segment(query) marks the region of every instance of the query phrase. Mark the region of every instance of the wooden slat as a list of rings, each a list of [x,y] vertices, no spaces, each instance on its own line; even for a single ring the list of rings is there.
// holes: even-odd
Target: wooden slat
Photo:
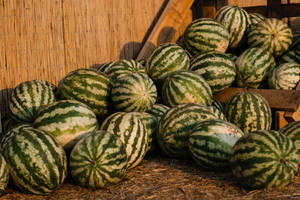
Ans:
[[[169,42],[174,42],[174,36],[176,32],[185,18],[185,17],[188,12],[194,1],[192,0],[170,0],[167,5],[153,29],[141,50],[136,59],[139,60],[145,58],[150,55],[150,54],[156,46],[162,43]]]
[[[263,89],[254,89],[234,88],[229,88],[215,95],[214,97],[218,100],[223,103],[226,103],[232,95],[236,94],[236,93],[245,91],[254,92],[258,93],[265,97],[269,104],[271,108],[278,110],[285,111],[289,111],[293,112],[296,111],[299,105],[300,101],[300,91],[296,90],[283,90]]]
[[[288,17],[293,17],[300,16],[300,3],[292,3],[294,4],[289,4],[281,5],[281,10],[282,8],[281,14],[281,18]],[[244,7],[245,10],[249,13],[255,13],[253,12],[264,14],[262,15],[267,16],[268,14],[268,8],[265,6],[255,6],[251,7]]]
[[[216,2],[213,0],[209,0],[205,1],[201,1],[199,2],[200,6],[201,17],[206,18],[214,18],[216,14]]]
[[[266,16],[270,18],[280,18],[278,19],[282,18],[282,17],[281,0],[268,0],[267,2],[268,14]]]

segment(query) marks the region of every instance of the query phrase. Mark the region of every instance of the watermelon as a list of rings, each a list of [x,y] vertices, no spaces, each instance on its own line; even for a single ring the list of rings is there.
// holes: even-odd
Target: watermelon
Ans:
[[[237,140],[245,134],[238,128],[238,127],[231,123],[218,119],[207,119],[209,120],[204,120],[198,123],[197,125],[191,132],[188,139],[188,146],[191,153],[192,157],[202,168],[210,170],[222,170],[229,167],[229,160],[232,149]]]
[[[299,64],[300,64],[300,48],[299,50],[293,49],[295,50],[289,50],[282,55],[278,60],[278,64],[288,63],[293,62]]]
[[[297,149],[298,154],[300,155],[300,121],[293,121],[295,122],[291,122],[286,125],[278,130],[278,131],[284,135],[285,135],[289,138],[294,142]]]
[[[191,131],[200,121],[207,119],[213,119],[217,118],[210,110],[208,107],[197,104],[191,103],[181,104],[174,107],[168,110],[161,118],[158,125],[157,136],[157,141],[160,148],[165,154],[171,157],[186,158],[190,157],[188,146],[188,138]]]
[[[96,130],[98,127],[98,122],[96,116],[90,108],[86,105],[78,101],[74,100],[61,100],[54,103],[48,105],[39,110],[34,120],[33,127],[47,132],[53,135],[58,141],[66,150],[70,150],[79,139],[87,133]]]
[[[295,88],[300,80],[300,64],[292,63],[284,63],[275,68],[269,73],[268,80],[268,84],[269,88],[274,89],[280,89],[291,90]]]
[[[203,77],[209,85],[211,89],[214,94],[222,91],[230,86],[234,82],[236,74],[236,69],[235,64],[232,60],[227,54],[215,51],[208,51],[197,55],[191,62],[190,69],[194,71]]]
[[[270,106],[264,97],[257,93],[251,92],[241,92],[231,96],[231,97],[226,104],[225,109],[225,115],[228,120],[232,123],[236,125],[246,134],[254,131],[261,130],[270,130],[271,127],[272,117]]]
[[[300,31],[295,31],[297,32],[293,32],[293,36],[292,43],[290,46],[290,49],[293,49],[298,51],[299,53],[300,49]]]
[[[276,66],[276,63],[274,57],[267,51],[261,48],[255,47],[246,50],[237,58],[236,63],[237,73],[236,82],[239,87],[256,88],[257,88],[262,84],[263,80],[267,78],[269,71]]]
[[[164,104],[168,106],[173,107],[180,104],[187,103],[195,103],[207,106],[211,105],[212,99],[212,92],[210,87],[206,81],[199,75],[195,72],[189,71],[177,71],[169,74],[164,81],[162,89],[162,99]]]
[[[126,171],[127,161],[127,157],[126,153],[125,146],[119,138],[118,136],[102,130],[100,130],[88,134],[77,143],[72,150],[69,160],[69,169],[74,182],[82,186],[90,188],[95,189],[101,188],[116,184],[121,181],[124,176]]]
[[[140,117],[140,119],[143,123],[146,129],[148,138],[148,142],[147,151],[154,150],[155,148],[155,146],[153,142],[154,136],[156,129],[156,128],[158,124],[158,119],[153,115],[149,113],[145,112],[132,112],[132,114],[136,114],[135,115]]]
[[[172,43],[165,43],[156,47],[150,56],[148,57],[146,65],[146,70],[148,74],[154,81],[158,83],[162,80],[165,75],[171,72],[181,70],[186,70],[188,69],[190,64],[190,60],[189,56],[185,50],[180,46],[176,44]]]
[[[258,13],[250,13],[249,16],[251,24],[251,26],[255,25],[264,20],[265,18],[262,14]]]
[[[28,122],[32,122],[35,114],[40,107],[54,102],[56,101],[54,92],[52,84],[46,81],[42,80],[31,80],[33,81],[28,81],[21,83],[15,87],[11,94],[11,97],[9,101],[9,107],[11,112],[17,119]]]
[[[98,65],[96,69],[98,73],[99,72],[106,73],[106,71],[110,66],[114,64],[115,63],[111,61],[109,62],[107,62],[99,65],[99,67]]]
[[[171,108],[167,106],[162,104],[154,104],[151,110],[147,112],[149,113],[156,117],[157,119],[157,121],[159,121],[163,114],[169,110]]]
[[[56,189],[61,186],[66,176],[67,170],[67,160],[65,152],[62,146],[57,142],[53,136],[44,131],[32,128],[23,129],[10,140],[9,140],[5,149],[4,150],[3,155],[8,165],[10,176],[13,180],[16,186],[24,192],[39,195],[48,195]]]
[[[9,172],[7,164],[3,156],[0,153],[0,195],[1,197],[4,193],[4,192],[9,180]]]
[[[121,140],[125,145],[127,156],[127,169],[132,168],[136,166],[141,162],[144,157],[148,147],[148,139],[147,130],[145,126],[140,117],[133,113],[117,112],[107,117],[101,124],[100,130],[105,130],[119,136]]]
[[[114,82],[111,93],[111,97],[113,106],[116,111],[122,111],[129,112],[133,111],[144,112],[150,110],[155,103],[157,98],[157,91],[156,87],[154,83],[147,74],[139,73],[134,73],[123,76],[116,80]]]
[[[228,30],[229,34],[229,47],[231,48],[235,48],[239,46],[240,41],[241,41],[248,26],[251,22],[250,23],[250,18],[247,12],[243,9],[236,6],[235,6],[228,5],[223,7],[218,11],[216,15],[215,20],[223,25]]]
[[[187,27],[183,35],[183,40],[184,46],[188,49],[191,54],[195,55],[204,51],[215,50],[215,51],[224,52],[226,51],[229,44],[229,33],[225,27],[221,24],[220,23],[208,18],[200,18],[191,22]]]
[[[252,189],[267,188],[274,188],[286,185],[291,182],[298,169],[299,157],[295,146],[292,140],[276,131],[261,131],[255,131],[240,138],[236,143],[233,148],[230,161],[232,172],[242,186]]]
[[[112,85],[111,81],[106,74],[99,72],[94,71],[90,69],[80,69],[75,71],[74,71],[65,77],[59,86],[59,92],[62,98],[70,100],[76,100],[81,102],[87,105],[92,109],[95,114],[102,116],[108,113],[108,104]]]
[[[10,128],[3,136],[0,141],[0,152],[4,152],[3,151],[5,148],[8,142],[12,138],[17,134],[19,134],[22,129],[31,128],[33,128],[31,124],[27,123],[22,123],[18,124]]]
[[[114,63],[107,67],[106,71],[105,69],[104,71],[112,80],[116,80],[125,75],[133,73],[144,73],[146,72],[144,67],[138,62],[134,60],[130,59],[122,59],[118,61],[115,61]]]
[[[276,57],[281,55],[286,51],[287,51],[292,42],[292,37],[293,37],[291,29],[290,29],[286,23],[281,20],[274,18],[266,18],[266,19],[257,24],[253,27],[251,29],[249,32],[248,37],[248,43],[249,47],[258,47],[263,48],[267,50]]]

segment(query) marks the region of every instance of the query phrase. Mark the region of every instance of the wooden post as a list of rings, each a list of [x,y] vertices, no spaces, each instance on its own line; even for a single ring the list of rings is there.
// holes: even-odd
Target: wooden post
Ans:
[[[194,1],[195,0],[170,0],[167,5],[156,24],[151,32],[151,33],[138,55],[136,59],[136,60],[140,60],[149,56],[155,47],[161,43],[174,41],[174,37],[175,33],[181,25],[186,16]]]
[[[216,12],[216,4],[215,0],[206,0],[204,1],[200,1],[200,9],[201,17],[206,18],[215,18]]]
[[[267,17],[272,18],[276,18],[281,19],[282,17],[282,11],[281,4],[281,0],[268,0],[267,2],[267,6],[268,12]]]

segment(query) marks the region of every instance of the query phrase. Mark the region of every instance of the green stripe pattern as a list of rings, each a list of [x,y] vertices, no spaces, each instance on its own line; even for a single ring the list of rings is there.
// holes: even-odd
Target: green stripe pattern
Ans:
[[[33,80],[31,81],[27,81],[20,84],[12,91],[11,97],[9,102],[9,106],[10,110],[14,116],[20,120],[28,122],[32,122],[35,114],[40,107],[54,102],[56,101],[52,85],[46,81],[42,80]]]
[[[236,177],[240,184],[247,188],[255,189],[264,188],[274,188],[286,185],[291,182],[298,169],[299,157],[295,146],[292,140],[276,131],[256,131],[244,136],[239,139],[234,146],[231,154],[230,161],[233,174]]]
[[[244,10],[243,9],[236,6],[230,6],[228,5],[223,7],[218,11],[216,15],[215,20],[223,25],[228,30],[229,34],[229,46],[230,48],[234,48],[238,47],[239,44],[242,39],[247,28],[250,23],[250,19],[248,13]]]
[[[119,136],[121,140],[125,145],[127,156],[127,168],[132,168],[136,166],[141,162],[145,155],[147,150],[148,142],[148,137],[146,128],[139,116],[134,113],[116,112],[105,119],[102,123],[100,129],[105,130]]]
[[[134,73],[124,76],[120,77],[119,79],[114,82],[111,93],[111,97],[113,106],[115,110],[119,111],[132,112],[130,111],[144,112],[150,110],[155,103],[157,98],[157,91],[156,87],[154,83],[147,74],[139,73]]]
[[[184,45],[189,51],[191,54],[195,55],[204,51],[214,50],[217,51],[224,52],[227,50],[229,43],[229,33],[225,27],[221,24],[220,23],[208,18],[201,18],[193,21],[189,24],[184,33],[183,37],[183,41]]]
[[[300,80],[300,64],[292,63],[284,63],[275,68],[269,73],[268,80],[268,84],[269,88],[274,89],[278,89],[291,90],[295,88]]]
[[[284,135],[285,135],[291,139],[294,143],[297,149],[298,154],[300,155],[300,121],[293,121],[295,122],[291,122],[286,125],[278,130],[278,131]]]
[[[105,72],[112,80],[116,80],[125,75],[133,73],[146,73],[145,68],[138,62],[134,60],[130,59],[122,59],[117,61],[116,61],[105,70]]]
[[[229,167],[229,160],[231,153],[233,147],[237,140],[245,134],[238,128],[238,127],[231,123],[222,120],[216,119],[207,119],[209,120],[204,120],[198,123],[196,127],[192,130],[188,140],[188,146],[192,156],[196,163],[205,169],[212,170],[221,170]]]
[[[169,74],[164,81],[162,89],[162,95],[161,93],[162,99],[164,104],[168,106],[173,107],[180,104],[187,103],[195,103],[207,106],[211,105],[212,99],[212,93],[211,89],[209,85],[204,78],[195,72],[191,71],[177,71]]]
[[[8,183],[9,179],[9,172],[7,164],[3,156],[0,153],[0,196],[2,196],[3,195]]]
[[[53,135],[63,147],[67,150],[71,149],[74,145],[83,135],[87,133],[95,130],[98,128],[98,124],[96,116],[90,108],[84,104],[75,100],[60,100],[45,107],[39,110],[33,124],[33,127],[47,132]]]
[[[291,50],[289,50],[282,55],[278,60],[278,64],[289,63],[293,62],[299,64],[300,64],[300,47],[299,50],[295,49]]]
[[[300,49],[300,31],[295,31],[294,33],[293,31],[293,36],[292,43],[290,47],[290,49],[293,49],[298,51],[299,53]]]
[[[300,121],[294,121],[289,123],[283,127],[281,127],[278,131],[284,135],[285,135],[291,139],[294,143],[298,151],[299,156],[300,154]]]
[[[225,115],[228,120],[236,125],[246,134],[254,131],[261,130],[270,130],[271,126],[272,119],[271,110],[269,105],[267,101],[264,97],[257,93],[251,92],[240,92],[232,96],[228,101],[225,107]]]
[[[274,18],[266,18],[265,20],[255,25],[250,31],[248,35],[248,43],[249,47],[259,47],[263,48],[267,50],[276,57],[281,55],[286,51],[287,51],[292,42],[292,37],[293,37],[291,29],[290,29],[286,23],[281,20]]]
[[[88,134],[88,135],[80,140],[74,147],[70,155],[69,162],[69,169],[74,182],[82,186],[90,188],[95,189],[103,188],[120,182],[124,176],[126,171],[127,163],[127,157],[126,153],[125,146],[119,138],[118,136],[102,130],[100,130]]]
[[[155,104],[154,104],[151,110],[147,112],[149,113],[156,117],[157,119],[157,121],[159,121],[163,114],[167,112],[167,111],[171,108],[163,104],[157,104],[159,103]]]
[[[234,82],[236,74],[236,69],[235,64],[231,58],[226,54],[221,52],[213,51],[208,51],[197,55],[191,62],[190,69],[194,71],[203,77],[209,85],[211,89],[214,94],[222,91],[230,86]]]
[[[190,63],[190,59],[188,55],[184,49],[178,45],[173,43],[164,43],[155,48],[151,55],[148,57],[146,65],[146,70],[149,76],[156,82],[160,82],[166,74],[167,74],[174,71],[183,70],[187,70],[189,67]]]
[[[258,13],[250,13],[249,16],[251,24],[252,27],[254,25],[257,24],[265,19],[265,18],[262,14]]]
[[[165,154],[171,157],[188,158],[190,155],[188,147],[188,137],[191,131],[197,124],[199,122],[206,119],[213,119],[217,118],[210,110],[208,107],[197,104],[191,103],[181,104],[174,107],[168,110],[161,118],[158,125],[157,137],[157,141],[160,148]]]
[[[261,84],[263,80],[267,78],[269,71],[273,68],[275,68],[276,64],[274,57],[267,51],[261,48],[257,47],[253,47],[246,50],[238,57],[235,63],[236,63],[237,72],[236,81],[237,85],[240,87],[254,88],[258,88]]]
[[[13,180],[16,186],[21,190],[28,193],[39,195],[47,195],[56,189],[61,186],[66,176],[67,170],[67,160],[65,152],[62,146],[57,142],[53,136],[44,131],[31,128],[32,129],[24,129],[9,141],[3,153],[3,155],[8,165],[10,176]]]
[[[107,69],[112,65],[115,63],[111,61],[111,62],[104,63],[99,65],[96,70],[98,72],[106,73]]]
[[[106,74],[99,72],[94,71],[90,69],[79,69],[66,76],[63,80],[59,86],[59,92],[62,98],[70,100],[76,100],[81,102],[87,105],[92,109],[95,114],[102,116],[108,113],[108,106],[110,95],[112,85],[111,81]]]
[[[22,124],[18,124],[10,128],[6,133],[7,134],[4,134],[0,141],[0,152],[3,152],[6,147],[7,144],[9,140],[10,140],[17,134],[19,134],[22,129],[31,128],[33,128],[31,124],[27,123],[20,123]]]
[[[153,141],[156,128],[158,124],[158,119],[153,115],[149,113],[145,112],[132,112],[132,114],[134,114],[139,117],[140,117],[140,119],[143,123],[145,126],[147,132],[148,140],[147,138],[148,142],[147,151],[155,149]]]

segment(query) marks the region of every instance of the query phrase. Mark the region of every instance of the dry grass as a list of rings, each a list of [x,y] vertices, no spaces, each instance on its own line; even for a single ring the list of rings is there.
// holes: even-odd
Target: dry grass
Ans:
[[[149,200],[156,199],[184,199],[188,200],[203,199],[237,199],[241,200],[256,199],[300,199],[300,174],[295,178],[291,184],[283,188],[270,190],[247,190],[240,187],[230,172],[215,172],[205,171],[199,168],[194,162],[185,160],[171,159],[163,156],[155,155],[146,157],[142,163],[137,167],[128,171],[126,176],[120,184],[108,188],[95,191],[74,185],[69,177],[63,185],[63,186],[50,195],[46,197],[37,196],[24,194],[20,192],[11,185],[7,188],[6,193],[1,199],[22,200],[40,200],[44,199],[55,200],[75,200],[104,199],[117,200],[122,199],[126,200],[145,199]]]

